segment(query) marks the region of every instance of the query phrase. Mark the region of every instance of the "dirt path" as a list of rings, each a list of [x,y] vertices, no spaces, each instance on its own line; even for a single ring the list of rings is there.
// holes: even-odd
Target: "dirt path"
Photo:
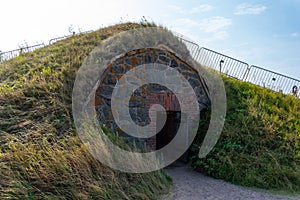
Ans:
[[[177,200],[226,200],[237,200],[235,199],[245,200],[300,200],[300,198],[274,195],[266,193],[255,191],[245,188],[228,183],[221,180],[214,179],[210,177],[205,176],[200,173],[193,171],[191,167],[185,166],[174,166],[166,169],[166,172],[172,177],[174,184],[174,191],[169,195],[168,199]]]

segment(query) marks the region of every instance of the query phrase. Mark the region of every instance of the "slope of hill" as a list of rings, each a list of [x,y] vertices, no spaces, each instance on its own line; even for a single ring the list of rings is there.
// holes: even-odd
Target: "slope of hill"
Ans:
[[[118,32],[149,25],[128,23],[101,29],[91,33],[75,36],[0,64],[0,199],[9,198],[22,199],[27,198],[40,199],[61,197],[67,199],[153,199],[169,190],[171,182],[170,178],[162,171],[145,174],[131,174],[121,173],[104,166],[90,155],[78,138],[73,121],[71,111],[71,94],[76,72],[89,52],[104,39]],[[216,146],[210,154],[204,159],[198,159],[197,154],[206,129],[201,128],[194,144],[192,157],[194,166],[199,170],[211,176],[242,185],[260,188],[300,192],[300,100],[289,95],[285,95],[232,79],[223,77],[226,86],[228,107],[224,130]],[[208,113],[201,122],[202,127],[208,126],[209,114]]]
[[[300,99],[290,95],[286,95],[279,93],[247,83],[226,77],[223,77],[226,89],[227,97],[227,114],[224,128],[220,138],[217,144],[207,157],[203,159],[199,159],[197,155],[199,146],[205,134],[205,129],[200,129],[197,139],[194,142],[193,153],[193,165],[199,170],[211,176],[241,185],[279,191],[282,190],[300,194]],[[207,128],[209,119],[209,111],[200,123]]]
[[[89,52],[104,39],[118,32],[149,25],[150,24],[135,24],[127,23],[106,28],[87,34],[78,35],[42,48],[30,53],[19,56],[9,61],[0,64],[0,198],[25,199],[45,199],[49,198],[76,199],[155,199],[158,195],[168,191],[171,181],[162,171],[145,174],[129,174],[117,172],[103,165],[92,157],[79,140],[73,123],[71,107],[71,102],[72,89],[77,70]]]

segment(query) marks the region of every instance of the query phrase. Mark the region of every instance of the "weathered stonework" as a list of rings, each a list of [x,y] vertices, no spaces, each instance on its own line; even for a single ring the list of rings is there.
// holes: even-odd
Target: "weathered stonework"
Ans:
[[[135,142],[139,146],[147,147],[155,150],[156,136],[146,139],[137,139],[130,137],[117,126],[114,120],[111,109],[111,97],[115,86],[120,78],[127,72],[142,64],[159,63],[175,69],[185,77],[194,90],[198,98],[199,110],[201,110],[209,105],[210,101],[207,93],[207,89],[203,79],[199,73],[191,66],[184,61],[176,54],[167,50],[159,48],[145,48],[132,51],[120,56],[115,59],[108,65],[99,81],[100,83],[95,95],[95,105],[97,117],[100,124],[105,124],[106,127],[126,137],[130,140]],[[180,111],[180,105],[175,95],[166,87],[156,84],[149,84],[141,87],[136,90],[131,97],[129,104],[130,114],[132,119],[137,125],[144,126],[150,123],[149,110],[152,104],[160,104],[168,111]],[[136,84],[142,82],[138,78],[132,77],[128,80],[128,84]],[[169,76],[167,74],[165,78],[170,83],[176,85],[175,77]],[[126,91],[126,86],[122,92],[127,93],[132,91]]]

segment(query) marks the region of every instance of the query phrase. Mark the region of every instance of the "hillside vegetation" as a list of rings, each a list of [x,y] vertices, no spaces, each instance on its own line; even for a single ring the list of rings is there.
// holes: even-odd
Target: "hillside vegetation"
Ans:
[[[197,138],[194,142],[192,159],[194,167],[200,171],[217,178],[241,185],[279,191],[286,191],[300,194],[300,100],[291,95],[286,95],[279,93],[247,83],[226,77],[223,77],[226,89],[227,97],[227,114],[224,128],[220,138],[217,144],[205,159],[199,159],[197,155],[199,147],[207,129],[209,120],[209,112],[203,117],[200,124],[206,128],[200,129]]]
[[[130,29],[151,25],[147,23],[141,24],[126,23],[105,28],[91,33],[74,36],[0,64],[0,199],[134,199],[155,199],[161,194],[168,192],[171,184],[170,178],[162,171],[144,174],[128,174],[115,171],[103,165],[91,156],[78,138],[72,118],[71,95],[76,73],[85,58],[91,50],[103,40],[114,34]],[[198,159],[199,146],[205,134],[205,128],[200,128],[192,149],[193,153],[192,157],[193,165],[196,169],[211,176],[241,185],[276,190],[282,190],[299,193],[300,189],[300,100],[290,95],[284,95],[227,77],[222,77],[225,83],[227,95],[227,114],[224,129],[217,144],[207,157],[203,159]],[[209,112],[201,118],[200,127],[207,127],[209,120]]]
[[[30,53],[21,55],[11,60],[0,64],[0,199],[114,199],[156,199],[158,195],[168,192],[171,180],[161,171],[145,174],[129,174],[117,172],[103,165],[92,157],[82,144],[77,135],[71,113],[71,98],[73,85],[77,71],[84,59],[93,48],[106,38],[121,31],[146,26],[150,24],[134,24],[128,23],[101,29],[93,33],[78,35],[42,48]]]

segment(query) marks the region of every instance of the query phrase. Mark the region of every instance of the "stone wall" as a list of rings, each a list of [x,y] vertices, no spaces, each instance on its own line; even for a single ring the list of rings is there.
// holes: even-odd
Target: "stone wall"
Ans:
[[[130,137],[118,127],[114,120],[111,109],[111,97],[115,86],[120,78],[127,72],[140,65],[154,63],[162,64],[177,70],[178,72],[182,74],[192,87],[197,95],[199,106],[199,110],[201,110],[209,105],[210,101],[206,92],[207,90],[203,79],[200,74],[176,54],[163,48],[145,48],[143,49],[134,50],[123,55],[121,55],[116,58],[108,65],[99,81],[100,83],[95,95],[95,106],[98,120],[100,124],[104,124],[107,128],[116,132],[120,135],[125,136],[128,140],[132,141],[141,147],[150,147],[150,149],[155,149],[155,136],[147,139],[138,139]],[[150,123],[150,119],[148,112],[152,104],[160,104],[168,111],[180,111],[180,106],[176,97],[168,88],[157,84],[148,84],[141,87],[134,91],[129,103],[130,114],[132,119],[137,125],[144,126]],[[168,75],[165,79],[171,79]],[[175,80],[173,84],[177,84]]]

